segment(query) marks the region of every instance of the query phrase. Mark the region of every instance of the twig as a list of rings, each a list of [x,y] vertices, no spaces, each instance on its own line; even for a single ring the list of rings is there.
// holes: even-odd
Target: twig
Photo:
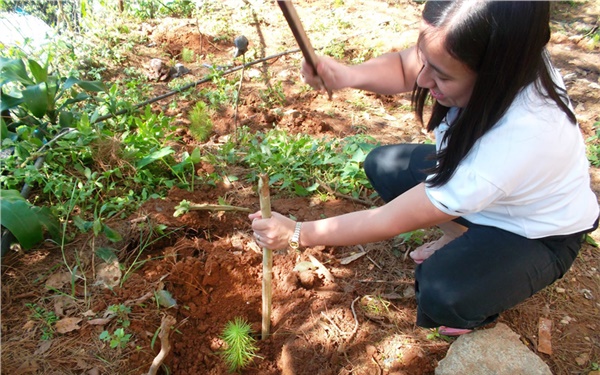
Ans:
[[[227,205],[204,204],[190,204],[188,211],[202,210],[213,211],[235,211],[248,212],[252,212],[250,208]]]
[[[346,342],[342,343],[338,349],[338,352],[342,352],[342,353],[346,354],[346,350],[345,348],[347,343],[353,338],[357,331],[359,326],[359,324],[358,320],[354,306],[356,302],[360,297],[357,297],[352,301],[351,306],[351,310],[355,321],[355,325],[354,329],[350,332],[350,334],[346,340]]]
[[[245,56],[245,54],[242,54],[243,63],[238,88],[235,105],[234,114],[234,131],[237,130],[238,126],[238,107],[244,76]]]
[[[369,199],[362,199],[356,198],[352,196],[340,193],[335,191],[330,187],[321,181],[317,179],[317,183],[324,189],[329,193],[337,197],[338,197],[350,200],[363,205],[370,207],[375,205],[375,203]]]
[[[272,273],[273,251],[263,246],[263,267],[262,290],[262,324],[261,337],[263,341],[268,338],[270,331],[270,324],[272,304]],[[258,183],[259,197],[260,201],[261,215],[263,219],[270,218],[271,216],[271,211],[269,187],[269,180],[267,175],[261,173]]]
[[[163,318],[161,323],[159,337],[161,341],[161,349],[157,356],[154,359],[147,375],[155,375],[162,364],[164,360],[170,351],[171,347],[169,340],[169,336],[172,326],[176,323],[176,319],[170,315],[165,315]]]

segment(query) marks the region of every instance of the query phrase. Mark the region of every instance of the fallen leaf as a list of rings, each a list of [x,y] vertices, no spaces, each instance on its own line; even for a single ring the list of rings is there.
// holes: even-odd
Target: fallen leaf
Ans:
[[[80,318],[71,317],[67,317],[57,321],[55,326],[56,332],[63,334],[66,333],[76,330],[80,329],[79,323],[80,323],[82,319]]]
[[[47,351],[51,347],[53,342],[52,340],[47,340],[49,341],[42,341],[41,343],[36,350],[35,349],[34,355],[38,356],[41,355]]]
[[[33,320],[29,320],[23,325],[22,329],[25,331],[29,331],[35,327],[35,322]]]
[[[61,272],[53,274],[47,279],[46,284],[48,288],[56,289],[60,289],[65,285],[71,282],[71,273],[69,272]]]
[[[344,258],[340,260],[340,262],[342,265],[346,265],[362,257],[368,253],[365,252],[359,252]]]
[[[94,285],[99,285],[109,289],[116,287],[120,283],[122,272],[119,266],[119,262],[116,260],[110,263],[100,263],[96,268],[96,279]]]
[[[89,320],[87,323],[91,325],[104,325],[109,323],[112,319],[112,317],[110,318],[101,318]]]
[[[545,354],[552,355],[551,335],[552,325],[552,320],[543,317],[539,319],[538,328],[538,337],[539,335],[538,344],[538,351]]]

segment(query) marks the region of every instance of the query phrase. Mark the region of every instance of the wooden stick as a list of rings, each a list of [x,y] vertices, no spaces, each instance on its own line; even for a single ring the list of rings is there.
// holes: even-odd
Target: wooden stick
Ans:
[[[154,359],[147,375],[155,375],[162,364],[164,360],[170,351],[171,345],[169,339],[171,328],[176,322],[176,319],[170,315],[165,315],[162,320],[159,335],[158,335],[161,341],[161,349],[158,355]]]
[[[317,58],[311,43],[305,32],[301,22],[291,1],[292,0],[278,0],[277,2],[282,11],[306,61],[311,67],[315,75],[319,80],[321,84],[328,94],[329,101],[332,99],[332,92],[324,83],[322,79],[318,75],[316,67],[317,67]]]
[[[263,267],[262,290],[262,327],[261,336],[262,340],[267,339],[270,333],[270,324],[272,304],[272,271],[273,255],[272,250],[263,247]],[[269,179],[267,175],[261,173],[258,185],[261,213],[263,219],[270,218],[271,216],[271,211],[269,187]]]

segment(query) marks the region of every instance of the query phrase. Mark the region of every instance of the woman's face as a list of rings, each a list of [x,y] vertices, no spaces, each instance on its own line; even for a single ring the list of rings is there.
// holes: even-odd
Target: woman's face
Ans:
[[[432,97],[440,104],[449,107],[454,107],[465,108],[471,96],[477,75],[464,64],[450,55],[446,50],[444,46],[445,34],[436,30],[431,26],[426,26],[421,30],[422,34],[418,47],[420,56],[423,64],[423,68],[417,78],[417,84],[423,88],[429,89]]]

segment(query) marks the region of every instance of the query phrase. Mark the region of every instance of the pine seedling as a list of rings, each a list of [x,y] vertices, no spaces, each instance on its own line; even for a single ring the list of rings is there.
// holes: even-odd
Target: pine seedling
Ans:
[[[229,367],[229,372],[236,372],[244,368],[252,361],[254,357],[257,357],[256,352],[258,348],[255,344],[256,339],[252,337],[251,333],[252,333],[250,325],[243,319],[237,316],[233,321],[229,321],[226,325],[221,337],[226,344],[226,348],[223,350],[222,354]]]

